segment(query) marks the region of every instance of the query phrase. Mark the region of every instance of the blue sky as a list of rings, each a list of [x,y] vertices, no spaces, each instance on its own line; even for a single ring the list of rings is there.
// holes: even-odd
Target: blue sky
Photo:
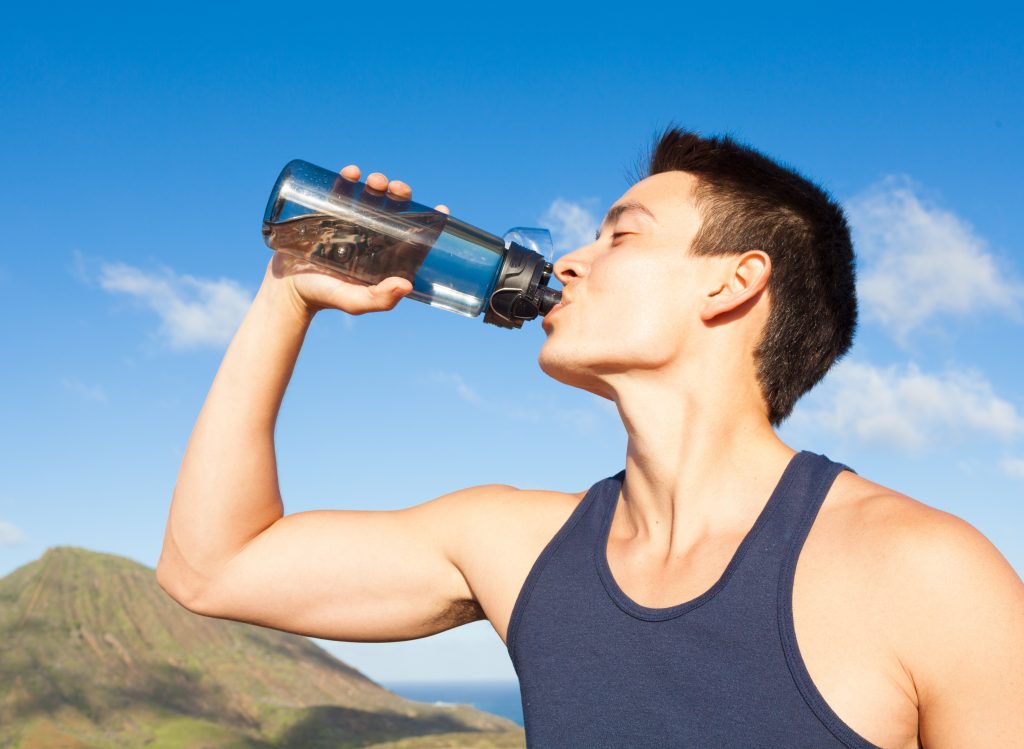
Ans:
[[[456,216],[497,233],[516,225],[548,225],[563,251],[587,240],[599,215],[627,189],[626,174],[656,130],[672,121],[708,134],[732,134],[810,175],[848,206],[857,241],[862,323],[850,356],[804,399],[780,433],[791,446],[825,453],[872,479],[972,522],[1024,573],[1024,392],[1020,380],[1024,326],[1024,261],[1018,227],[1024,192],[1021,19],[997,12],[871,6],[617,10],[520,5],[512,16],[466,7],[316,5],[215,10],[179,4],[158,9],[60,7],[14,11],[0,56],[0,146],[5,227],[0,265],[0,414],[0,575],[60,544],[76,544],[156,565],[169,503],[184,447],[229,340],[262,278],[269,253],[258,231],[266,197],[281,165],[296,157],[336,169],[350,162],[411,183],[420,202],[448,204]],[[394,313],[350,318],[328,311],[313,322],[276,430],[280,476],[287,512],[319,508],[384,509],[416,504],[461,487],[493,482],[578,492],[623,467],[625,438],[615,413],[597,399],[549,380],[535,364],[544,333],[537,324],[510,332],[405,300]],[[515,678],[506,654],[489,624],[477,623],[428,639],[396,644],[324,644],[377,680]],[[487,436],[524,447],[515,461],[488,447]]]

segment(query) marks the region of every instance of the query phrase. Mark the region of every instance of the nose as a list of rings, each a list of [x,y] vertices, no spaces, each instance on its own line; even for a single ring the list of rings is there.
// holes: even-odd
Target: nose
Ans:
[[[582,277],[586,272],[586,263],[582,251],[590,245],[585,245],[563,255],[554,263],[553,272],[556,278],[561,282],[563,286],[566,286],[570,280]]]

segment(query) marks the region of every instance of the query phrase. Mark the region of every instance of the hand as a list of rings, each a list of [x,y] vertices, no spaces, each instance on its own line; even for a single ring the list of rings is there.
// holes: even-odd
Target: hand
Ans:
[[[268,267],[264,284],[282,284],[300,312],[310,317],[322,309],[338,309],[353,315],[393,309],[401,299],[412,290],[412,283],[404,278],[396,276],[389,277],[374,285],[363,285],[334,274],[327,269],[286,253],[275,251]],[[365,185],[398,201],[411,200],[412,188],[399,180],[389,181],[383,173],[375,172],[367,176]],[[353,182],[359,182],[361,171],[357,165],[347,165],[340,173],[342,177]],[[438,204],[436,210],[449,214],[447,206]]]

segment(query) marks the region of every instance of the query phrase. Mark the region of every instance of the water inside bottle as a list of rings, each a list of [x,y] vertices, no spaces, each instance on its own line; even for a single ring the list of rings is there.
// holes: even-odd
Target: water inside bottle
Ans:
[[[264,221],[263,234],[269,246],[333,270],[357,282],[375,284],[390,276],[400,276],[412,282],[413,288],[408,297],[469,317],[477,316],[485,309],[506,248],[502,240],[475,227],[436,211],[401,213],[401,232],[396,236],[371,231],[355,223],[311,209],[289,200],[282,200],[270,221]]]

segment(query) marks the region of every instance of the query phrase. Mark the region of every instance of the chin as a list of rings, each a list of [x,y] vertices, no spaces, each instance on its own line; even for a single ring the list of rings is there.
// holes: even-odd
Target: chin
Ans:
[[[575,345],[549,337],[541,348],[538,357],[538,363],[542,371],[559,382],[589,391],[612,400],[611,391],[606,381],[607,376],[633,372],[662,370],[673,365],[680,356],[678,342],[667,336],[645,338],[631,336],[625,341],[619,340],[617,346],[613,336],[609,336],[596,345],[587,346]]]
[[[609,372],[608,363],[599,358],[588,357],[580,350],[568,350],[562,347],[550,346],[547,341],[538,354],[538,363],[542,371],[553,379],[564,384],[591,392],[597,395],[610,399],[607,386],[595,371],[599,368]]]

